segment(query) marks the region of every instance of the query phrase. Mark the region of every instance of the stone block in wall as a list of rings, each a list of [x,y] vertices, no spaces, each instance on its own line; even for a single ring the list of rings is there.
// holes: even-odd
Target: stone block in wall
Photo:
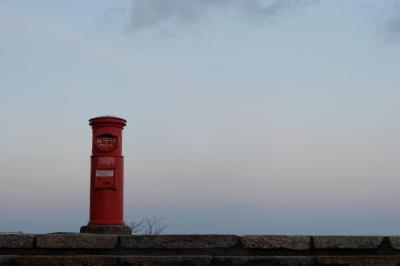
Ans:
[[[42,235],[37,235],[36,245],[38,248],[59,249],[112,249],[116,247],[117,243],[117,236],[113,235],[107,235],[85,234],[46,234]]]
[[[23,248],[25,249],[29,248],[33,248],[34,243],[35,235],[20,234],[0,234],[0,248],[17,248],[15,249]]]
[[[310,236],[299,236],[277,235],[249,235],[241,237],[241,243],[244,248],[253,249],[276,249],[297,250],[308,250],[310,246]]]
[[[16,260],[17,256],[13,255],[0,255],[0,266],[9,266],[16,265]]]
[[[382,242],[384,237],[380,236],[314,236],[313,239],[314,247],[317,249],[375,249],[379,247]]]
[[[75,265],[96,266],[114,266],[120,265],[120,261],[118,256],[102,256],[90,255],[92,256],[84,255],[76,256],[54,255],[50,256],[36,255],[27,255],[25,256],[4,256],[0,257],[0,266],[43,266],[47,265],[56,266],[58,265],[63,266]]]
[[[318,265],[325,265],[330,266],[334,265],[339,266],[341,265],[346,266],[396,266],[400,265],[400,256],[320,256],[317,257]]]
[[[297,266],[318,266],[318,264],[315,257],[307,256],[217,256],[213,258],[211,265],[258,265],[262,266],[266,265]]]
[[[200,249],[225,248],[229,248],[235,246],[238,242],[238,236],[228,235],[155,235],[153,236],[119,236],[120,242],[122,248],[133,248],[144,249],[148,248],[161,249]]]
[[[400,249],[400,236],[389,236],[391,237],[387,237],[389,238],[389,242],[391,246],[395,249]]]
[[[122,256],[120,262],[121,265],[130,266],[144,266],[142,265],[151,266],[161,266],[159,265],[166,266],[204,266],[211,265],[212,257],[210,256]]]

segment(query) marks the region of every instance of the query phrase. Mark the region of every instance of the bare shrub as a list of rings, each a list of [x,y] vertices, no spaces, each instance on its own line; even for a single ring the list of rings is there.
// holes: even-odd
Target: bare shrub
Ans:
[[[162,218],[157,216],[154,216],[150,217],[146,217],[139,221],[140,222],[135,222],[135,221],[128,224],[132,231],[132,234],[137,235],[147,235],[149,236],[154,235],[158,235],[160,234],[166,229],[167,225],[162,222]]]

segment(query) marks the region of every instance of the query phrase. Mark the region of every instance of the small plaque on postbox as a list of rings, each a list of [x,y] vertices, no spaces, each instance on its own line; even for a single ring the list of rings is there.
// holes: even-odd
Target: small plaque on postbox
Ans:
[[[114,170],[112,169],[96,169],[95,172],[95,188],[115,188],[114,175]]]
[[[114,175],[114,170],[96,170],[96,177],[113,177]]]
[[[113,135],[109,134],[102,134],[104,135],[100,135],[95,138],[95,143],[96,147],[102,151],[106,151],[105,152],[114,150],[117,146],[118,145],[117,141],[117,137]]]

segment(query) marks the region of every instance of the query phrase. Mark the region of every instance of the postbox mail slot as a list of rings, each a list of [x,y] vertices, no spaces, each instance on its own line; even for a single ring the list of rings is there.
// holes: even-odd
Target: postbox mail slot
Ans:
[[[112,169],[96,169],[95,174],[95,188],[114,188],[115,186],[114,170]]]
[[[114,177],[104,176],[102,177],[96,177],[95,180],[95,188],[115,188],[115,186]]]

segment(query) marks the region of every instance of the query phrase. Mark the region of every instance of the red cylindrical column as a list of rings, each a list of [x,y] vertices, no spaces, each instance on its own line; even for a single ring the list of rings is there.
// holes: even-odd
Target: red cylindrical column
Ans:
[[[126,120],[112,116],[103,116],[90,119],[89,123],[92,128],[92,147],[91,166],[90,189],[90,216],[88,225],[81,228],[81,232],[92,233],[121,234],[130,234],[129,228],[124,225],[123,212],[123,165],[122,144],[122,131],[126,124]]]

